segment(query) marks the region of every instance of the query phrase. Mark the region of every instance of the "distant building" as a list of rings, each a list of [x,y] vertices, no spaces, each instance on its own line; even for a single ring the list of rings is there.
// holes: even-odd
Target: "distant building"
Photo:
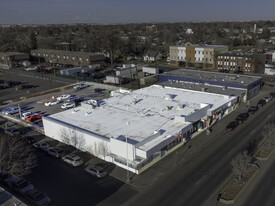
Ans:
[[[255,76],[245,75],[230,74],[217,72],[201,71],[186,69],[179,69],[173,71],[164,73],[159,75],[159,84],[165,83],[166,86],[171,85],[171,87],[177,87],[186,89],[191,90],[201,91],[213,93],[223,94],[231,96],[238,96],[240,100],[245,101],[249,100],[258,94],[263,85],[263,81],[262,77]]]
[[[156,33],[157,31],[157,26],[153,25],[149,26],[146,26],[146,32],[151,33]]]
[[[0,54],[0,67],[5,69],[9,69],[18,66],[23,66],[23,62],[28,61],[29,61],[29,55],[27,53],[11,52],[3,52],[1,53]]]
[[[170,65],[175,66],[199,67],[205,69],[210,69],[210,70],[214,68],[214,63],[215,57],[219,54],[223,53],[228,52],[228,46],[220,45],[204,45],[206,44],[195,45],[187,43],[187,44],[179,46],[170,46]]]
[[[186,31],[186,34],[193,34],[193,33],[192,29],[188,28]]]
[[[160,52],[154,51],[149,51],[143,56],[144,60],[145,61],[150,62],[154,62],[158,60],[162,59],[162,54]]]
[[[56,63],[63,64],[70,64],[76,66],[87,66],[95,64],[98,64],[103,65],[105,62],[105,56],[102,54],[95,53],[77,52],[58,50],[38,49],[40,50],[32,50],[31,52],[31,56],[34,57],[40,62]]]
[[[264,73],[264,71],[265,55],[261,54],[254,54],[234,53],[227,53],[223,54],[219,54],[217,57],[216,65],[216,69],[221,70],[225,70],[234,72],[255,73]]]

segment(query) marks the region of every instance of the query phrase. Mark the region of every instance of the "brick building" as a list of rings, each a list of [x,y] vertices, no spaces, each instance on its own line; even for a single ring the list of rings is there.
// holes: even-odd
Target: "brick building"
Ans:
[[[58,50],[54,50],[41,49],[37,50],[32,50],[30,55],[40,62],[56,63],[63,64],[70,64],[76,66],[86,66],[90,65],[97,64],[103,65],[105,62],[105,56],[102,54],[95,53],[77,52]]]
[[[27,53],[11,52],[4,52],[0,53],[0,67],[5,69],[9,69],[18,66],[22,66],[24,61],[29,61],[29,55]]]
[[[265,63],[265,55],[261,54],[254,54],[234,53],[224,53],[226,54],[221,54],[217,56],[216,65],[216,69],[221,70],[225,70],[234,72],[255,73],[264,73]]]

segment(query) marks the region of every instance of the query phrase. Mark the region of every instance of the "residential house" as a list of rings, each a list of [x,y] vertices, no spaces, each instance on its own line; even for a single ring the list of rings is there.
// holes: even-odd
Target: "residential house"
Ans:
[[[143,56],[144,60],[145,61],[150,62],[154,62],[158,60],[162,59],[162,54],[160,52],[154,51],[150,51],[148,52]]]

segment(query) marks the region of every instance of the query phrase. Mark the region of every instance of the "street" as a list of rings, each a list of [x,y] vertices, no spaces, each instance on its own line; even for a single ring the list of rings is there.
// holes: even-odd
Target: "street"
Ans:
[[[235,130],[232,132],[226,132],[223,126],[221,132],[217,134],[213,141],[205,145],[199,144],[197,151],[192,157],[182,161],[170,172],[156,184],[141,188],[139,194],[123,205],[195,205],[193,206],[202,205],[213,206],[213,201],[208,201],[209,198],[216,195],[221,186],[231,173],[230,162],[231,160],[236,154],[244,149],[253,149],[261,138],[261,132],[267,116],[274,115],[274,109],[275,101],[272,101],[263,108],[257,113],[251,116],[248,121],[241,125]],[[224,125],[223,121],[224,121],[231,116],[229,115],[216,125],[215,124],[216,129],[219,125]],[[200,137],[193,139],[190,144],[196,144],[195,142],[200,141]],[[116,196],[123,196],[119,193],[116,193]],[[108,205],[107,203],[99,205]],[[245,147],[249,144],[249,148]],[[164,163],[165,159],[161,162]]]

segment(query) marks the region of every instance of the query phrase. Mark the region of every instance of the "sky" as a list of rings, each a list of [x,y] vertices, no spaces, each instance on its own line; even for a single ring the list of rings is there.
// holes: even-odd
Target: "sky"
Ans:
[[[239,21],[262,20],[275,20],[275,0],[186,0],[111,0],[0,0],[0,24],[60,24],[83,23],[97,23],[101,24],[124,23],[163,22],[210,21]]]

